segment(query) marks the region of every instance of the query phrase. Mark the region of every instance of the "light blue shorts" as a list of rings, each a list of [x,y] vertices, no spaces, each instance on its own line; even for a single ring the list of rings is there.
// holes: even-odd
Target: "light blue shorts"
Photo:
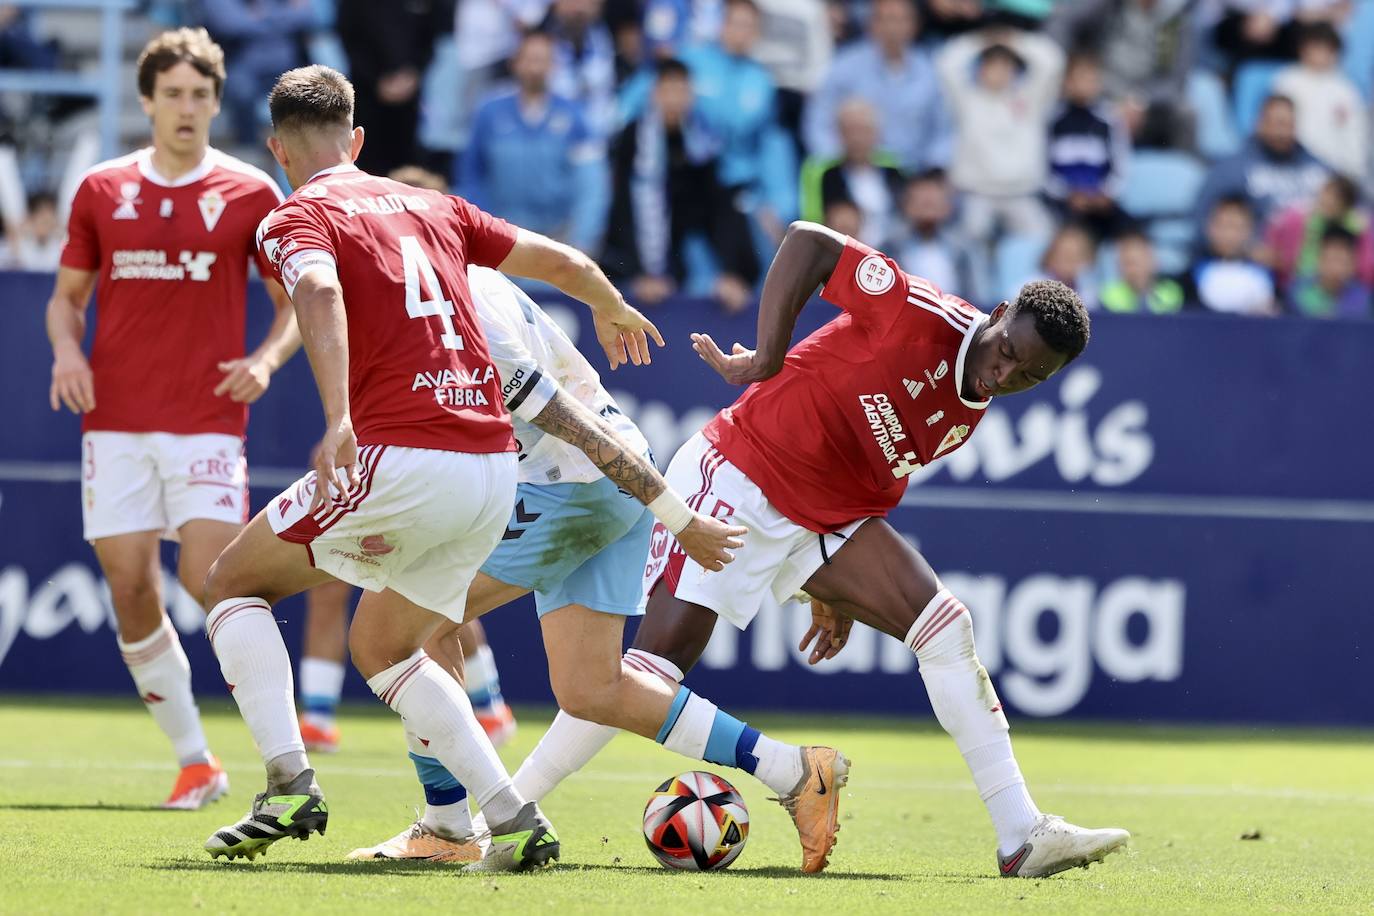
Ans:
[[[591,483],[518,484],[515,508],[502,540],[481,568],[483,573],[502,582],[527,588],[534,592],[539,616],[570,604],[579,604],[596,611],[628,616],[641,615],[642,580],[654,519],[645,506],[604,477]]]

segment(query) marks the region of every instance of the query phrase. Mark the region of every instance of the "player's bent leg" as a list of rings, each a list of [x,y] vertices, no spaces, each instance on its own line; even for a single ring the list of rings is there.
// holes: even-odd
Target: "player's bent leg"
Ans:
[[[846,784],[849,762],[833,748],[803,748],[776,741],[725,712],[690,689],[643,670],[629,657],[620,657],[624,617],[573,604],[541,616],[551,681],[561,709],[573,717],[616,727],[647,737],[684,756],[745,770],[770,787],[793,816],[803,845],[803,872],[817,872],[824,869],[838,829],[838,787]]]
[[[633,641],[633,647],[670,661],[681,672],[688,672],[697,663],[709,642],[718,618],[714,611],[678,598],[660,581],[650,594],[645,611]]]
[[[191,670],[179,636],[163,608],[161,566],[159,560],[159,531],[146,531],[95,539],[95,550],[110,586],[119,629],[117,643],[140,697],[156,723],[170,741],[181,766],[175,784],[162,806],[169,809],[198,810],[228,792],[228,777],[208,747],[191,687]]]
[[[206,581],[207,631],[224,677],[267,767],[267,790],[256,797],[248,814],[238,822],[216,832],[204,844],[213,857],[255,857],[273,842],[289,836],[305,839],[310,832],[325,832],[328,810],[309,764],[297,723],[290,658],[271,610],[273,603],[330,578],[312,566],[306,546],[279,540],[273,533],[262,512],[241,531],[212,567]]]
[[[421,648],[444,618],[389,590],[363,595],[350,628],[350,646],[355,666],[363,673],[374,693],[400,715],[434,758],[465,787],[492,826],[487,857],[474,865],[486,870],[510,870],[547,864],[558,857],[558,839],[535,805],[518,796],[488,737],[477,722],[465,693],[454,679]]]
[[[178,530],[180,545],[178,561],[178,578],[188,593],[199,603],[203,603],[203,589],[210,567],[236,537],[242,526],[212,519],[193,519],[183,524]]]
[[[345,672],[344,664],[347,655],[348,606],[354,588],[348,583],[335,580],[314,587],[307,592],[302,654],[299,669],[298,697],[302,738],[309,752],[334,753],[339,747],[340,733],[335,716],[340,699]]]
[[[1042,814],[1033,802],[1011,748],[1007,720],[990,679],[975,650],[971,617],[966,607],[943,586],[925,559],[885,522],[873,518],[861,526],[841,549],[805,583],[807,593],[821,600],[836,602],[858,620],[903,640],[915,655],[934,711],[964,757],[998,834],[999,870],[1004,874],[1045,875],[1097,860],[1124,844],[1128,835],[1120,830],[1087,831]]]

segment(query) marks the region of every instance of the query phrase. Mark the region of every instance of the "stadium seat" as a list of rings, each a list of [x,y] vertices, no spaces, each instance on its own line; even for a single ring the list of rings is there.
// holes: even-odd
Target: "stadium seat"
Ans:
[[[1144,219],[1179,216],[1191,213],[1196,203],[1197,196],[1206,176],[1205,167],[1193,156],[1182,151],[1145,149],[1136,151],[1131,160],[1120,200],[1122,207],[1133,216]]]
[[[1028,236],[1007,235],[996,244],[994,252],[994,268],[998,298],[1012,298],[1023,284],[1033,277],[1040,275],[1039,260],[1045,249],[1048,239]]]
[[[1176,274],[1182,272],[1187,266],[1192,257],[1197,225],[1191,217],[1178,217],[1157,219],[1151,222],[1148,228],[1148,233],[1154,245],[1158,270],[1164,274]]]
[[[1272,83],[1279,70],[1286,66],[1284,62],[1268,60],[1255,60],[1242,64],[1236,71],[1233,82],[1233,102],[1236,126],[1242,136],[1250,136],[1265,98],[1269,94]]]
[[[1205,158],[1218,159],[1237,153],[1241,145],[1241,138],[1236,128],[1232,109],[1222,80],[1213,72],[1203,69],[1195,69],[1189,75],[1186,92],[1195,117],[1197,148]]]

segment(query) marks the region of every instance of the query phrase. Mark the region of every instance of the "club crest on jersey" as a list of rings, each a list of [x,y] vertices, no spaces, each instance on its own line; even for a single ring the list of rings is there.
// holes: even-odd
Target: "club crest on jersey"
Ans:
[[[121,201],[114,212],[113,219],[120,220],[134,220],[140,216],[135,206],[141,203],[139,196],[141,185],[138,181],[123,182],[120,186]]]
[[[199,196],[198,205],[207,231],[213,231],[225,209],[226,204],[222,195],[217,190],[209,190]]]
[[[970,427],[964,423],[949,430],[934,453],[937,456],[944,452],[957,446],[967,437]]]
[[[871,295],[880,295],[887,292],[894,286],[896,279],[895,271],[880,257],[876,255],[868,255],[861,261],[856,269],[855,280],[858,286],[865,292]]]

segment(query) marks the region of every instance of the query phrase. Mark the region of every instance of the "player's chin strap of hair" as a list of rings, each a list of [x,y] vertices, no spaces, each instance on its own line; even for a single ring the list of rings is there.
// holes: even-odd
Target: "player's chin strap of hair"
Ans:
[[[824,565],[831,565],[831,554],[827,551],[825,542],[826,534],[818,534],[820,549]],[[847,541],[848,537],[841,531],[832,532],[830,536],[834,536],[839,538],[843,541]]]
[[[666,487],[664,491],[647,505],[651,513],[674,535],[678,534],[690,524],[696,515],[693,511],[671,487]]]

